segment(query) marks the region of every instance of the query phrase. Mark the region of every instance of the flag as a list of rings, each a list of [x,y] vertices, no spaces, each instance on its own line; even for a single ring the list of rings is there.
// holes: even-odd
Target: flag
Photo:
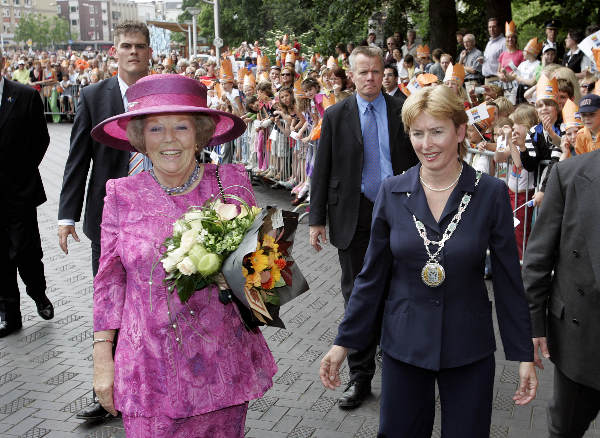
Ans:
[[[469,119],[469,124],[473,125],[473,124],[481,122],[481,121],[489,118],[489,114],[488,112],[486,103],[483,103],[478,106],[470,109],[466,111]]]

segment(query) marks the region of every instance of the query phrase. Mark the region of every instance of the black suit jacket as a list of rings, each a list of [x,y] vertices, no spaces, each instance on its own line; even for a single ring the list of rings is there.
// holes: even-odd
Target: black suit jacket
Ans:
[[[91,129],[96,125],[107,118],[124,112],[124,108],[117,77],[115,76],[82,89],[78,103],[77,110],[71,134],[70,149],[65,168],[59,206],[58,218],[79,221],[81,216],[88,173],[91,163],[92,167],[87,191],[83,230],[86,235],[93,242],[100,243],[100,226],[105,194],[105,187],[107,180],[127,176],[128,170],[129,152],[114,149],[93,140],[90,134]]]
[[[533,337],[547,337],[551,359],[560,370],[573,381],[600,390],[600,351],[597,346],[600,332],[600,150],[567,159],[554,166],[547,184],[544,199],[528,242],[523,262],[523,275],[526,293],[529,298]]]
[[[10,211],[36,207],[46,201],[46,196],[38,168],[47,150],[49,143],[49,136],[45,119],[43,106],[39,93],[34,89],[5,78],[0,109],[0,149],[2,156],[0,163],[1,204]]]
[[[340,249],[347,249],[354,235],[357,227],[360,201],[363,160],[363,141],[356,96],[353,95],[326,110],[323,118],[320,142],[317,148],[314,170],[311,178],[310,225],[325,225],[328,215],[330,240],[333,245]],[[401,118],[402,101],[384,94],[387,111],[391,158],[394,175],[400,174],[418,162],[416,155],[404,130]]]

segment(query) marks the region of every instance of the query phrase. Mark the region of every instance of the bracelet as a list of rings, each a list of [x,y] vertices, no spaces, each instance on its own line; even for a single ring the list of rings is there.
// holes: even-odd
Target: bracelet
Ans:
[[[94,339],[93,341],[93,345],[94,347],[97,343],[106,342],[113,344],[113,340],[112,339],[104,338],[100,338],[98,339]]]

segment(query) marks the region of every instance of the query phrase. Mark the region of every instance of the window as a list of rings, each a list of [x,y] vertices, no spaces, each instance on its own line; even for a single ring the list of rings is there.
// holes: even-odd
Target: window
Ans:
[[[6,5],[8,5],[8,0],[1,0],[1,4]]]
[[[74,20],[71,20],[71,24],[74,26],[76,26],[78,23],[76,19],[72,19]]]
[[[21,10],[19,9],[15,9],[14,12],[14,17],[16,18],[20,18],[21,16]]]
[[[95,10],[94,11],[94,6],[90,5],[89,8],[89,12],[90,16],[92,14],[94,14]]]
[[[10,10],[8,8],[4,8],[3,11],[3,17],[10,17]]]
[[[90,27],[95,27],[95,20],[94,18],[91,18],[89,19]]]
[[[103,26],[107,26],[107,21],[105,20],[103,20],[102,23]]]
[[[70,12],[74,13],[77,12],[77,6],[71,6],[70,8]]]
[[[20,0],[14,0],[14,5],[20,5]]]

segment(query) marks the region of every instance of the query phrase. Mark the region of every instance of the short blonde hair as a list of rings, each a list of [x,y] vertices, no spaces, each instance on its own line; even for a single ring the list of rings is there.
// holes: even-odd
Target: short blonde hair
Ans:
[[[511,114],[514,110],[514,106],[510,100],[504,96],[502,96],[497,98],[493,101],[496,103],[499,112],[504,114],[507,116]]]
[[[514,111],[509,117],[514,123],[524,126],[528,129],[539,124],[537,112],[534,106],[526,103],[521,103],[523,104],[518,105]]]
[[[214,134],[216,124],[214,120],[211,116],[197,113],[181,113],[183,114],[191,116],[194,122],[196,133],[196,144],[198,148],[197,153],[201,151],[209,142]],[[137,151],[146,154],[146,148],[144,136],[144,131],[146,116],[139,116],[131,119],[127,125],[127,136],[130,143]]]
[[[425,87],[410,95],[405,102],[402,109],[402,121],[408,134],[411,126],[420,115],[424,112],[435,118],[442,119],[451,119],[457,129],[468,122],[468,117],[465,111],[464,104],[449,87],[441,86],[436,86],[432,87]],[[466,139],[458,145],[458,154],[463,159],[467,152],[468,145]]]

